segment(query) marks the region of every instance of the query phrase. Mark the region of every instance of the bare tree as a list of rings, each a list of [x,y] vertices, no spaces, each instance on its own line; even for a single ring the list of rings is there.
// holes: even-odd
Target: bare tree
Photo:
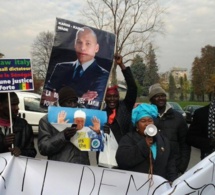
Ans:
[[[87,24],[94,26],[99,29],[106,30],[112,32],[116,35],[116,47],[115,52],[122,55],[125,63],[131,61],[138,54],[141,56],[146,54],[145,48],[147,44],[151,41],[150,39],[155,32],[162,32],[163,23],[161,19],[162,14],[165,13],[163,8],[162,10],[156,0],[87,0],[87,7],[81,12],[87,20]],[[112,73],[112,82],[116,84],[116,64]]]
[[[48,67],[50,57],[53,44],[54,40],[54,34],[48,31],[46,32],[42,32],[37,36],[32,45],[31,56],[32,54],[32,68],[37,78],[41,79],[45,79]]]

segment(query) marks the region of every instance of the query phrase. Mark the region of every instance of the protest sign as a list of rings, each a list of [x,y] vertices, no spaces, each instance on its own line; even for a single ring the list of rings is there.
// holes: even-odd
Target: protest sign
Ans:
[[[153,176],[153,184],[152,186],[147,174],[114,169],[108,169],[91,166],[81,165],[70,163],[61,162],[21,157],[14,157],[9,154],[11,153],[5,153],[0,155],[0,195],[9,195],[13,194],[20,195],[57,195],[61,194],[66,195],[111,195],[109,194],[118,195],[137,195],[150,194],[159,195],[169,189],[170,189],[170,186],[166,180],[158,176]]]
[[[107,120],[107,115],[105,111],[96,110],[80,108],[57,107],[54,106],[49,106],[48,111],[48,120],[51,124],[53,126],[59,131],[63,131],[66,127],[71,127],[73,123],[77,125],[77,131],[76,133],[70,140],[79,150],[84,151],[102,151],[103,149],[103,134],[102,132],[104,124]],[[96,119],[96,122],[99,122],[101,132],[102,133],[98,134],[91,129],[94,127],[94,119]]]
[[[115,44],[115,36],[114,34],[81,24],[63,19],[57,18],[56,23],[54,43],[52,50],[42,94],[41,101],[41,106],[44,107],[55,104],[58,98],[58,91],[64,86],[69,86],[73,88],[77,94],[79,103],[85,106],[86,108],[97,109],[101,108],[113,63],[114,50]]]
[[[30,59],[0,59],[0,92],[20,91],[31,90],[35,89],[34,88],[32,76],[31,63]]]
[[[150,178],[148,174],[115,169],[110,169],[93,166],[88,166],[62,162],[21,157],[15,157],[8,153],[4,153],[0,154],[0,195],[9,195],[13,194],[20,195],[51,195],[57,195],[61,194],[66,195],[108,195],[112,194],[123,195],[170,195],[194,194],[208,195],[215,194],[215,179],[214,175],[215,171],[214,167],[215,163],[215,152],[201,161],[173,182],[172,187],[169,185],[168,181],[161,177],[154,175]]]

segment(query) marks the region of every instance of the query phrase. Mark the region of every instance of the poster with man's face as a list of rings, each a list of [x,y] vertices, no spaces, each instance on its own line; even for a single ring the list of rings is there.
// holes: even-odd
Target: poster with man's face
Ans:
[[[97,109],[101,108],[109,78],[113,63],[114,50],[115,44],[115,35],[111,33],[81,24],[63,19],[57,18],[56,23],[54,43],[51,54],[41,100],[41,107],[47,107],[50,105],[57,104],[58,100],[58,95],[61,89],[69,86],[74,90],[78,98],[78,103],[86,108]]]

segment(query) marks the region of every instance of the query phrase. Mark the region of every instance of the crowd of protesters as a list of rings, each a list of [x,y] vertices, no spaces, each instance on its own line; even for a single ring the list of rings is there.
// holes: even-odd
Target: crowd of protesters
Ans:
[[[103,134],[107,135],[112,132],[118,144],[115,157],[118,165],[117,169],[129,170],[144,173],[151,175],[159,175],[167,179],[170,183],[186,171],[189,163],[191,151],[191,146],[201,149],[201,160],[215,150],[215,130],[214,126],[215,116],[214,118],[215,99],[207,106],[199,109],[195,112],[193,121],[189,128],[185,120],[181,114],[173,109],[167,102],[167,94],[160,84],[156,83],[149,87],[148,103],[142,103],[134,107],[137,96],[137,87],[133,76],[130,67],[126,67],[123,62],[122,56],[115,55],[115,63],[120,67],[127,86],[127,91],[124,99],[120,100],[119,91],[117,85],[107,87],[105,95],[105,108],[102,110],[107,113],[107,121],[102,129],[98,124],[98,129],[93,129],[98,134]],[[9,93],[0,93],[0,153],[9,152],[15,156],[20,156],[35,157],[37,152],[34,146],[34,138],[32,128],[25,119],[18,117],[19,103],[19,99],[14,91]],[[80,128],[76,126],[68,127],[62,131],[58,131],[48,120],[48,114],[41,118],[39,123],[38,144],[39,153],[46,156],[51,160],[90,165],[89,154],[85,151],[80,151],[70,140],[77,132]],[[59,90],[58,106],[62,107],[79,108],[83,108],[78,102],[78,97],[73,88],[66,86]],[[154,135],[147,135],[147,129],[149,125],[154,125],[156,132]],[[12,114],[11,122],[9,115],[10,111]],[[86,117],[79,116],[85,121]],[[11,102],[7,101],[10,95]]]

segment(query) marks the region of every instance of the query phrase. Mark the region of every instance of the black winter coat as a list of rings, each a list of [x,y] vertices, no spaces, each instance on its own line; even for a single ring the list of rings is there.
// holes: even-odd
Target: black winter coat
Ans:
[[[185,120],[182,115],[178,112],[171,108],[169,109],[168,109],[166,113],[164,113],[162,117],[157,117],[159,118],[154,119],[154,123],[159,130],[168,138],[170,142],[174,152],[176,161],[176,165],[178,173],[184,173],[186,170],[189,163],[190,158],[191,148],[186,142],[188,130],[188,127]]]
[[[188,144],[197,148],[201,150],[201,159],[202,159],[212,152],[212,148],[210,146],[210,140],[208,137],[208,125],[209,109],[210,105],[208,105],[198,109],[194,112],[193,120],[189,128],[187,140]]]
[[[81,164],[90,165],[89,156],[88,157],[88,152],[84,151],[81,151],[74,145],[69,141],[65,139],[64,133],[63,131],[59,131],[53,126],[48,122],[48,116],[46,115],[40,119],[39,125],[38,144],[38,148],[41,154],[48,157],[49,160],[53,160],[57,161],[68,162],[79,164]]]
[[[127,86],[127,90],[125,98],[123,100],[119,101],[119,104],[116,110],[116,116],[113,123],[109,125],[118,143],[120,141],[121,137],[127,133],[127,132],[131,131],[132,127],[131,118],[131,113],[134,105],[136,101],[137,95],[137,87],[131,71],[130,67],[126,67],[126,69],[121,71],[123,73]],[[111,110],[107,108],[105,109],[103,109],[107,112],[107,116],[108,118],[111,113],[112,115],[112,110]]]
[[[147,145],[145,139],[140,135],[136,132],[128,132],[120,141],[119,146],[116,154],[116,158],[118,165],[120,169],[128,170],[132,171],[145,173],[149,173],[150,163],[149,153],[150,149]],[[157,154],[156,159],[152,158],[153,170],[153,174],[161,176],[170,181],[174,181],[177,177],[177,173],[176,168],[174,156],[171,150],[169,140],[163,136],[164,135],[158,133],[154,139],[156,140],[157,146]]]
[[[29,125],[25,119],[17,117],[18,118],[13,119],[13,132],[15,135],[15,141],[14,146],[17,146],[21,151],[21,155],[24,156],[31,157],[35,157],[37,153],[37,152],[34,146],[34,139],[32,127]],[[1,153],[5,152],[9,152],[8,148],[5,148],[3,144],[4,135],[1,129],[0,132],[0,151]]]

